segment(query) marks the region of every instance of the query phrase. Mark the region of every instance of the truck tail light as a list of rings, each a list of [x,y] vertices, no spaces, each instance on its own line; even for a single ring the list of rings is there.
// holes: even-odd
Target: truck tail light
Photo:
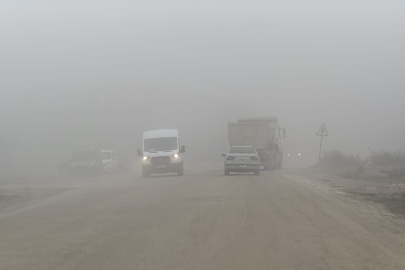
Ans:
[[[236,158],[232,156],[227,156],[227,160],[232,160]]]
[[[250,159],[255,160],[259,160],[259,157],[257,156],[252,156],[254,157],[250,157]]]

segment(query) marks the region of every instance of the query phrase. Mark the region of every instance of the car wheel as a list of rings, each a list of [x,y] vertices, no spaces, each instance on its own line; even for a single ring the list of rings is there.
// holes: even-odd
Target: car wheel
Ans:
[[[254,175],[260,175],[260,170],[256,170],[254,173]]]
[[[225,169],[224,174],[227,176],[231,175],[230,174],[229,170]]]

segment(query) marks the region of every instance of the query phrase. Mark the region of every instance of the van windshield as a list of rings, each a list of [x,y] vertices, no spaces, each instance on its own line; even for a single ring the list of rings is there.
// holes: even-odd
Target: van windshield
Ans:
[[[162,151],[169,151],[178,149],[177,142],[177,137],[164,137],[162,138],[155,138],[145,139],[144,142],[144,148],[145,152]]]

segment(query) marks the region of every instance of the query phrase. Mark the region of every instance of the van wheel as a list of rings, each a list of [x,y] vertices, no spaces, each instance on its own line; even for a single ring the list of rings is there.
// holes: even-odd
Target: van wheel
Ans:
[[[256,170],[254,173],[254,175],[260,175],[260,170]]]
[[[184,170],[183,165],[182,163],[177,173],[179,177],[180,176],[183,176],[184,174]]]
[[[225,176],[229,176],[230,175],[230,171],[226,169],[224,171]]]
[[[151,176],[151,172],[147,169],[143,168],[142,171],[143,178],[149,178]]]

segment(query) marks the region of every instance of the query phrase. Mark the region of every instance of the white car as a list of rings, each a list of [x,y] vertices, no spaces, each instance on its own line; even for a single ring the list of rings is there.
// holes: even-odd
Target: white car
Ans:
[[[184,172],[183,167],[183,159],[182,155],[185,151],[185,146],[181,146],[179,140],[178,131],[175,129],[162,129],[160,130],[145,131],[143,135],[143,149],[138,149],[138,155],[142,156],[142,170],[144,178],[148,178],[151,174],[158,173],[176,173],[180,176],[182,176]]]
[[[232,172],[252,172],[256,175],[260,175],[260,167],[261,163],[260,158],[255,148],[250,146],[234,146],[229,149],[228,154],[221,155],[226,158],[224,165],[224,171],[225,175],[229,175],[231,171]]]

